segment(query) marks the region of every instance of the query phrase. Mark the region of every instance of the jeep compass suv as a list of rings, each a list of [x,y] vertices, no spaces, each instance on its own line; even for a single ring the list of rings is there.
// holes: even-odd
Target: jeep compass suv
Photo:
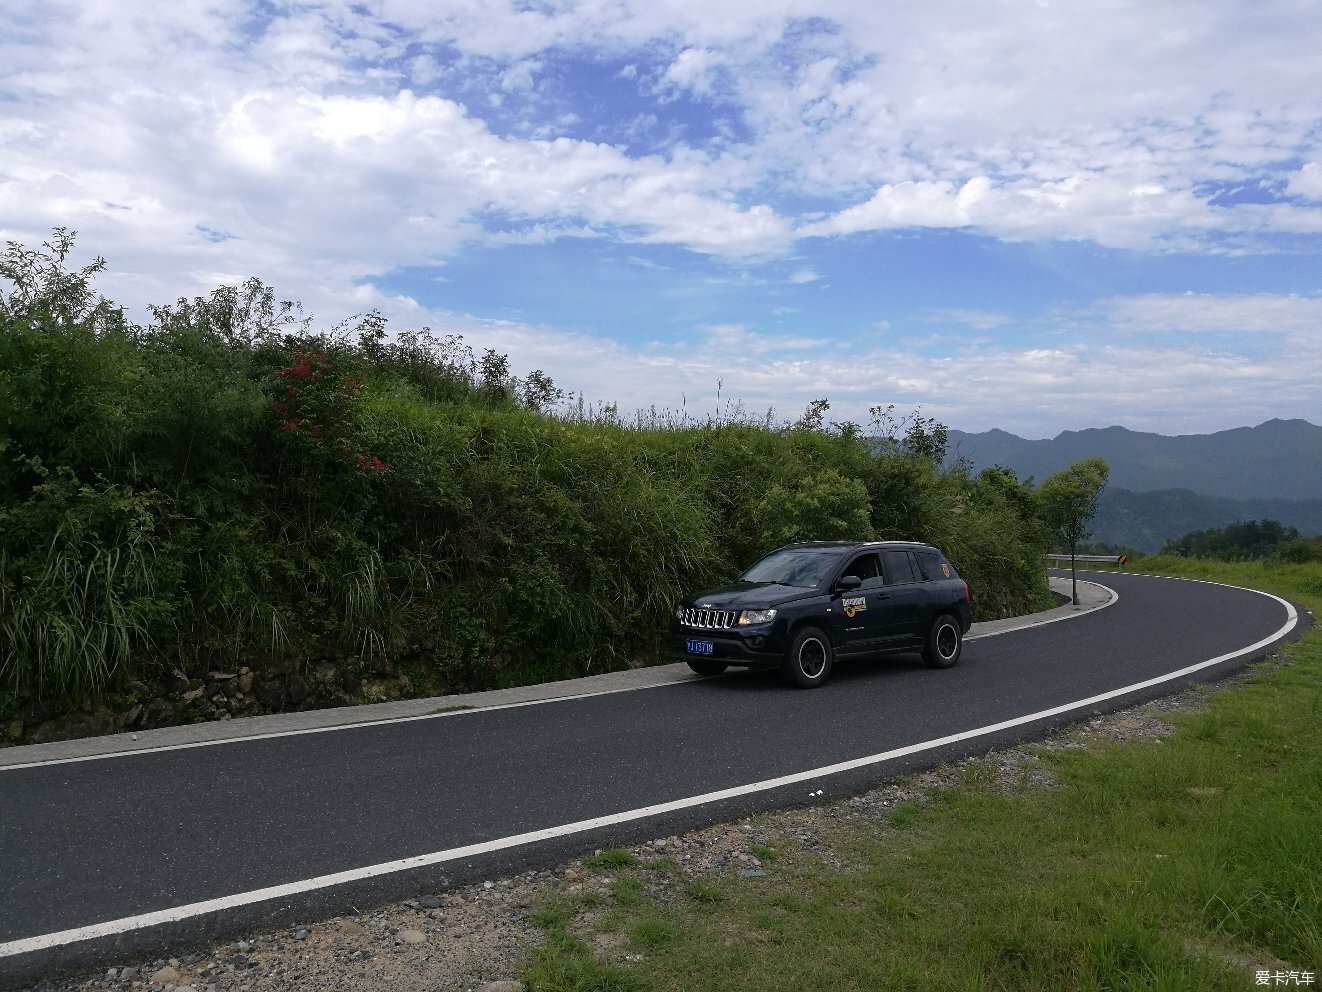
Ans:
[[[671,646],[699,675],[717,675],[730,666],[780,669],[793,684],[810,689],[827,681],[835,659],[896,650],[919,650],[930,667],[949,668],[957,662],[972,618],[969,588],[938,549],[922,543],[888,542],[814,542],[789,545],[772,552],[743,573],[735,583],[683,599],[672,622]]]

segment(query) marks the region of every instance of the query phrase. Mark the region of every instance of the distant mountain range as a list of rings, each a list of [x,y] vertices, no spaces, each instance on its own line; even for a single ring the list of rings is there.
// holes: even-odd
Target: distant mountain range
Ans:
[[[1049,440],[1027,440],[999,430],[973,434],[952,430],[948,432],[949,459],[966,458],[977,470],[997,464],[1012,468],[1020,478],[1040,479],[1086,457],[1103,457],[1110,466],[1110,482],[1101,500],[1093,528],[1096,541],[1155,551],[1165,540],[1197,530],[1248,520],[1270,518],[1295,527],[1305,534],[1322,533],[1322,427],[1300,420],[1271,420],[1254,427],[1238,428],[1205,435],[1166,436],[1114,427],[1064,432]]]

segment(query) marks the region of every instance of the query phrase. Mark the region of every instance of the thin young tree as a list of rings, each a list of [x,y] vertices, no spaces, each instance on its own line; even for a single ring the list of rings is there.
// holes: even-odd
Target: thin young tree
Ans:
[[[1090,537],[1090,525],[1096,513],[1098,499],[1109,477],[1109,467],[1104,459],[1090,458],[1073,464],[1043,480],[1038,490],[1040,512],[1045,523],[1068,548],[1071,560],[1072,604],[1078,605],[1076,564],[1077,546]]]

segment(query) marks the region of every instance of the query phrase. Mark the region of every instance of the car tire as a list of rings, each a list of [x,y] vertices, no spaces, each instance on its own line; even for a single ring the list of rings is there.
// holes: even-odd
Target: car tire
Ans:
[[[787,651],[782,667],[782,672],[791,683],[801,688],[814,688],[824,683],[829,677],[833,664],[833,653],[828,636],[817,627],[805,627],[796,634]]]
[[[686,661],[692,671],[701,676],[716,676],[721,674],[729,667],[724,663],[718,661],[696,660],[690,660]]]
[[[957,618],[950,614],[941,614],[934,621],[927,635],[923,649],[923,657],[927,665],[932,668],[945,669],[952,667],[958,662],[962,650],[963,636],[961,626]]]

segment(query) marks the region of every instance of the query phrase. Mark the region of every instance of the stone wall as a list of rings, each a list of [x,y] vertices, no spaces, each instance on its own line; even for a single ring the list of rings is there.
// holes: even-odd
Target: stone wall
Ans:
[[[33,744],[273,713],[301,711],[412,698],[413,688],[408,677],[379,662],[375,669],[364,670],[358,663],[339,665],[329,660],[306,665],[275,664],[257,669],[244,666],[232,671],[209,671],[202,677],[190,677],[177,669],[160,680],[133,680],[93,704],[80,706],[67,701],[20,704],[15,713],[0,722],[0,745]]]

